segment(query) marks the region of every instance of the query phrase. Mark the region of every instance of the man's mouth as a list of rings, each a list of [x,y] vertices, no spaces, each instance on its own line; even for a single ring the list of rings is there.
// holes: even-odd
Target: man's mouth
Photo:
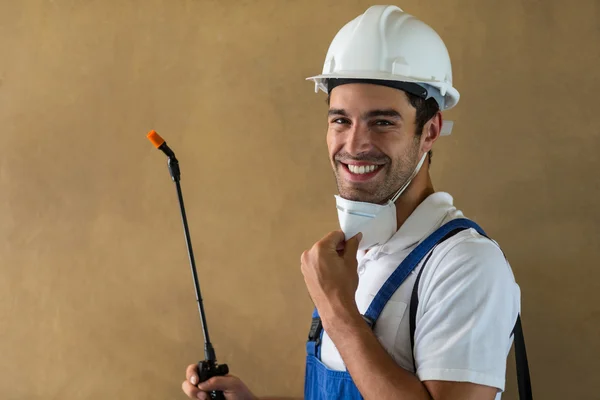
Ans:
[[[355,181],[366,181],[374,177],[382,169],[383,165],[362,162],[358,163],[354,163],[350,164],[340,163],[345,171],[345,175],[348,180]]]
[[[381,166],[377,165],[357,165],[347,164],[347,166],[350,172],[354,174],[367,174],[373,172]]]

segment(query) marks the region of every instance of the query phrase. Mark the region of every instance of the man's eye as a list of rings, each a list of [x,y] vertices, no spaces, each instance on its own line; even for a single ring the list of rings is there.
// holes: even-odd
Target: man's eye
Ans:
[[[332,124],[346,124],[350,122],[345,118],[336,118],[331,121]]]
[[[376,122],[375,120],[375,125],[380,126],[389,126],[393,125],[393,123],[389,121],[385,120],[377,120]]]

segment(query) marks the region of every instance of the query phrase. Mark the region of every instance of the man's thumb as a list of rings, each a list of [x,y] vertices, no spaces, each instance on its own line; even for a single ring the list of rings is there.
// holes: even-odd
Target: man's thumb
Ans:
[[[347,259],[355,259],[358,249],[359,244],[362,239],[362,233],[359,232],[359,233],[348,240],[345,245],[344,254],[344,258]]]

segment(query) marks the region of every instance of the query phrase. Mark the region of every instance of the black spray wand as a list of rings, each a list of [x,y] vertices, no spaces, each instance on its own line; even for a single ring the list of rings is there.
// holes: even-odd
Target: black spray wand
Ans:
[[[153,130],[148,133],[147,137],[154,145],[157,148],[167,155],[168,159],[168,166],[171,177],[176,186],[187,249],[194,283],[197,303],[204,337],[205,353],[205,360],[198,363],[199,382],[203,382],[215,376],[222,376],[228,374],[228,367],[225,363],[220,365],[217,363],[215,351],[210,340],[200,288],[189,230],[187,221],[180,181],[180,170],[178,161],[174,153],[156,131]],[[211,399],[224,400],[225,398],[222,392],[211,392]]]

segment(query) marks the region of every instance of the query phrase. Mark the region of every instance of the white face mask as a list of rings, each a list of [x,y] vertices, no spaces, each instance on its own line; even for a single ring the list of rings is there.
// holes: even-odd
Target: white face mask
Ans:
[[[363,250],[375,245],[384,243],[391,238],[397,229],[396,212],[395,202],[410,184],[419,171],[427,155],[427,151],[417,165],[411,176],[407,181],[391,199],[386,204],[382,205],[371,203],[348,200],[336,195],[336,204],[340,226],[345,235],[345,239],[348,240],[360,232],[363,238],[359,244],[359,250]]]

